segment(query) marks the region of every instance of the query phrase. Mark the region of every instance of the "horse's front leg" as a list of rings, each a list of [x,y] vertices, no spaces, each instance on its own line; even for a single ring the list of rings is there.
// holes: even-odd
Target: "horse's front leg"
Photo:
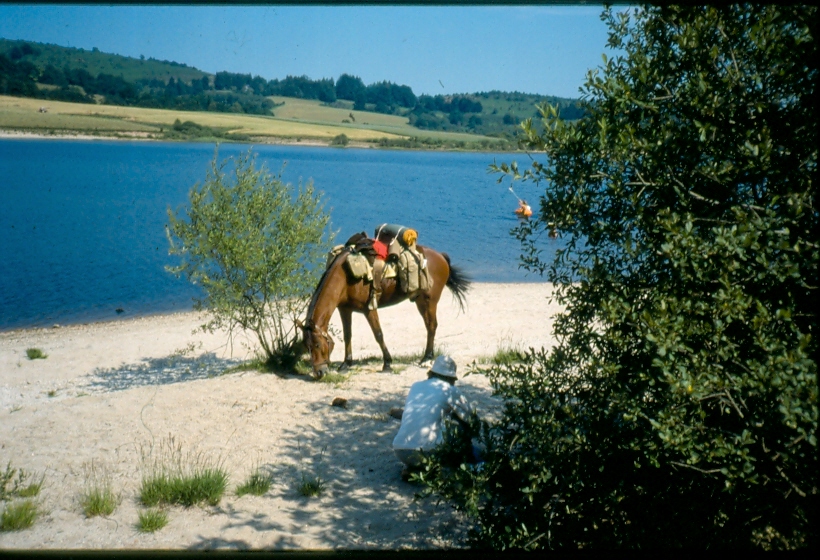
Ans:
[[[367,320],[370,326],[374,336],[382,351],[383,355],[383,367],[382,372],[391,372],[392,358],[384,342],[383,335],[377,311],[368,309],[365,314]]]
[[[425,351],[420,365],[424,365],[434,359],[434,343],[437,326],[437,318],[436,314],[437,308],[437,302],[427,295],[421,295],[415,301],[417,308],[424,321],[427,332],[427,341]]]
[[[339,369],[341,371],[346,371],[353,365],[352,350],[352,346],[351,342],[352,338],[352,309],[344,308],[339,307],[339,312],[342,324],[345,349],[344,360]]]

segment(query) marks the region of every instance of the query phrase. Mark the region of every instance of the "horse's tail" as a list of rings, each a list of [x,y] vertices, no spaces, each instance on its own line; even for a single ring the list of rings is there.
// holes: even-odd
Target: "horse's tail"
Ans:
[[[452,292],[457,301],[462,312],[465,312],[465,296],[471,285],[472,281],[462,270],[452,265],[448,253],[442,253],[449,267],[449,274],[446,285]]]

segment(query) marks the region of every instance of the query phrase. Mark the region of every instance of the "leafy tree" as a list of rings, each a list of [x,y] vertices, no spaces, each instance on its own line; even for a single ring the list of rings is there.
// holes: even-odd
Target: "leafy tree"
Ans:
[[[364,94],[366,88],[362,80],[357,76],[353,76],[346,74],[342,74],[336,82],[336,95],[338,99],[343,99],[353,101],[355,101],[360,94]]]
[[[329,229],[329,216],[323,212],[320,194],[309,184],[296,190],[281,181],[281,176],[271,176],[264,167],[256,169],[251,152],[219,163],[215,155],[204,183],[195,185],[190,192],[190,206],[175,213],[168,209],[170,253],[181,257],[181,263],[168,270],[202,287],[205,296],[195,301],[195,308],[209,311],[211,319],[201,327],[209,332],[226,327],[231,335],[238,329],[252,332],[259,343],[262,356],[270,366],[291,367],[299,357],[299,335],[292,322],[304,314],[308,299],[320,275],[326,250],[333,236]],[[233,171],[229,177],[225,169],[232,160]]]
[[[477,520],[476,543],[497,548],[620,547],[738,547],[793,548],[817,546],[817,356],[818,263],[817,150],[817,7],[773,5],[655,6],[604,16],[610,28],[609,45],[623,53],[587,76],[585,116],[572,124],[559,118],[557,107],[543,106],[540,125],[524,122],[524,147],[546,155],[521,174],[515,165],[501,164],[496,170],[546,185],[537,216],[515,230],[523,245],[522,264],[552,280],[565,311],[554,319],[555,349],[530,352],[523,364],[491,369],[492,387],[507,403],[500,419],[473,427],[488,449],[482,468],[448,464],[439,452],[420,478]],[[541,261],[539,236],[556,227],[566,244],[552,262]]]

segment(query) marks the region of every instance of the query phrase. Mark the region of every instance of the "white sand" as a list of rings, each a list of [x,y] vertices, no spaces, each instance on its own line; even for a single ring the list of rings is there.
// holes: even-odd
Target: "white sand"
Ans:
[[[413,502],[419,488],[400,480],[401,467],[390,446],[400,423],[386,415],[392,406],[401,406],[411,383],[425,378],[425,368],[395,362],[399,373],[378,373],[381,363],[360,366],[348,380],[338,385],[314,382],[308,376],[280,376],[252,371],[221,375],[225,368],[253,354],[238,340],[229,348],[225,334],[191,333],[202,321],[194,312],[93,324],[0,333],[0,462],[45,476],[38,502],[43,513],[31,529],[0,533],[0,549],[423,549],[459,546],[468,525],[444,502],[437,506],[434,499]],[[447,290],[440,304],[436,346],[455,358],[463,375],[472,361],[493,355],[500,346],[542,347],[551,345],[551,316],[560,309],[548,300],[550,284],[475,284],[468,296],[467,313],[460,313]],[[169,507],[169,525],[154,534],[137,533],[140,456],[153,443],[158,447],[171,436],[184,450],[221,460],[230,475],[229,490],[217,506]],[[426,331],[414,305],[406,303],[379,311],[386,341],[394,357],[423,351]],[[109,473],[122,502],[109,518],[85,518],[77,501],[87,484],[85,472],[92,462]],[[496,407],[486,377],[472,374],[459,380],[458,385],[486,414]],[[233,491],[257,465],[273,475],[274,484],[266,495],[236,497]],[[381,355],[364,318],[354,314],[353,332],[354,358]],[[327,483],[325,492],[318,498],[304,498],[296,491],[303,475],[318,476]],[[48,358],[28,360],[26,348],[40,348]],[[335,397],[348,399],[349,409],[330,406]],[[332,359],[343,358],[343,344],[338,342]],[[332,325],[341,333],[337,315]]]

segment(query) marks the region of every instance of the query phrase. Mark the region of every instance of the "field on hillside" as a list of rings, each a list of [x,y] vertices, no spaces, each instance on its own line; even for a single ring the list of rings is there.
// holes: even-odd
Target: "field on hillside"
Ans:
[[[0,128],[42,131],[54,130],[93,134],[130,133],[139,132],[160,134],[164,130],[172,126],[177,119],[183,122],[189,121],[221,131],[256,137],[305,138],[328,140],[344,132],[353,141],[376,141],[382,138],[397,139],[400,135],[359,127],[346,127],[341,124],[301,122],[290,119],[230,113],[183,111],[104,105],[83,104],[4,96],[0,96]],[[47,112],[38,112],[41,107],[46,108]]]
[[[272,98],[278,103],[285,103],[274,109],[275,116],[266,116],[215,112],[166,110],[108,105],[97,105],[5,96],[0,96],[0,129],[28,130],[37,132],[64,131],[94,135],[114,135],[159,137],[178,120],[182,122],[191,121],[224,133],[236,134],[254,138],[310,139],[329,141],[343,133],[353,142],[376,142],[380,140],[398,140],[412,137],[450,142],[463,142],[468,145],[490,139],[482,136],[421,130],[411,127],[403,117],[323,106],[320,102],[293,98]]]
[[[475,143],[484,140],[492,140],[486,137],[473,134],[450,132],[421,130],[410,125],[407,117],[364,111],[358,111],[346,108],[331,107],[316,100],[311,100],[271,96],[271,100],[278,104],[285,103],[274,108],[274,113],[277,118],[316,124],[322,123],[326,124],[337,123],[348,128],[364,128],[405,137],[410,137],[455,142]],[[344,132],[350,137],[350,133]]]

